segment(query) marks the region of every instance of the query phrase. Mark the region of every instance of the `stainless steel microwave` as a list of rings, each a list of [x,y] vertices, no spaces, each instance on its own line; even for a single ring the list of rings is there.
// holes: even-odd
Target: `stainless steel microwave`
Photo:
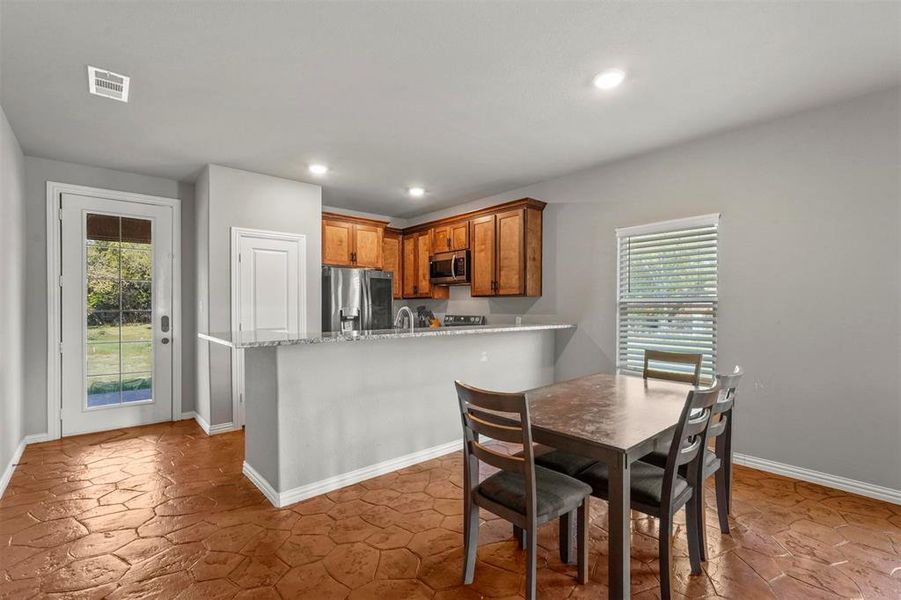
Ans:
[[[444,285],[454,285],[469,284],[471,280],[470,276],[471,272],[470,252],[461,250],[456,252],[449,252],[437,253],[431,257],[429,265],[429,274],[430,283]]]

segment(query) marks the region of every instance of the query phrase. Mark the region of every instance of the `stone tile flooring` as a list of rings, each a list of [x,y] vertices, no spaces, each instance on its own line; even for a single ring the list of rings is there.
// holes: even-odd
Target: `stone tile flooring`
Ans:
[[[189,598],[434,599],[517,598],[524,588],[523,555],[512,542],[509,524],[485,514],[474,585],[461,587],[461,456],[459,452],[279,510],[273,508],[242,474],[243,434],[234,432],[209,438],[192,422],[187,421],[71,438],[28,447],[0,504],[0,598]],[[709,559],[701,576],[690,576],[682,521],[677,529],[675,586],[679,594],[693,598],[901,598],[901,507],[739,467],[736,475],[732,536],[720,535],[713,510],[708,513]],[[558,562],[555,524],[542,528],[539,598],[606,598],[606,504],[593,501],[591,535],[591,582],[585,586],[575,585],[575,568]],[[632,578],[635,598],[658,598],[656,521],[634,514]]]

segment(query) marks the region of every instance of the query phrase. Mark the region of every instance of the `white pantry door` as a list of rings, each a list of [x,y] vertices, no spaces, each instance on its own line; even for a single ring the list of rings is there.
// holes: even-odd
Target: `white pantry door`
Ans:
[[[62,193],[61,263],[62,435],[71,435],[167,421],[172,419],[172,377],[173,233],[173,209],[169,207]]]
[[[233,228],[233,328],[239,332],[264,331],[276,333],[297,333],[305,330],[305,239],[304,235]],[[235,350],[233,354],[233,385],[234,391],[233,406],[235,427],[244,424],[243,380],[243,350]]]

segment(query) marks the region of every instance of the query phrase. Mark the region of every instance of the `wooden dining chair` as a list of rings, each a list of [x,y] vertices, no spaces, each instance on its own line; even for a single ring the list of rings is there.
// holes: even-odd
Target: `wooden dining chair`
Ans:
[[[464,434],[464,584],[473,582],[478,542],[480,507],[499,516],[525,532],[526,560],[526,599],[536,598],[537,547],[538,527],[563,515],[577,511],[578,531],[578,582],[585,585],[588,579],[588,514],[591,489],[589,485],[557,472],[535,466],[528,405],[525,395],[493,392],[473,388],[457,381],[456,386]],[[521,456],[507,455],[483,444],[479,435],[522,446]],[[501,470],[479,482],[479,461]]]
[[[643,375],[645,379],[651,378],[690,383],[696,386],[700,385],[701,368],[703,353],[686,353],[652,350],[645,350],[644,354]],[[653,362],[687,366],[693,369],[692,373],[674,371],[657,368],[649,364]]]
[[[698,481],[692,483],[697,490],[698,500],[696,507],[698,511],[698,519],[702,526],[699,531],[701,560],[706,560],[706,529],[704,525],[706,512],[704,483],[710,476],[715,476],[717,514],[721,532],[726,535],[730,533],[728,518],[730,511],[732,475],[732,431],[733,411],[736,391],[743,374],[740,366],[736,366],[732,374],[716,376],[720,391],[720,395],[712,411],[705,454]],[[640,460],[662,467],[666,465],[667,455],[661,452],[653,452]],[[687,471],[683,468],[681,475],[688,476]],[[709,447],[713,441],[713,450]]]
[[[641,461],[632,462],[630,469],[631,509],[659,519],[659,557],[661,588],[661,599],[671,599],[673,517],[680,509],[685,508],[691,574],[701,574],[700,525],[697,507],[698,497],[691,482],[698,481],[713,407],[719,395],[719,383],[710,388],[690,390],[674,433],[664,468]],[[576,474],[575,478],[590,485],[594,496],[607,500],[609,493],[609,473],[607,463],[597,462]],[[543,457],[544,464],[566,464],[566,453],[555,451]],[[563,530],[565,525],[561,519],[561,534],[571,539],[571,532]],[[682,467],[688,471],[685,477],[679,473]]]

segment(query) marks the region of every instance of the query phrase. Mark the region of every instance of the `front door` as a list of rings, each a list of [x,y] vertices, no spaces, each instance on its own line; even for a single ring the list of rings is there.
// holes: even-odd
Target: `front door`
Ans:
[[[146,204],[71,194],[62,194],[61,261],[62,435],[71,435],[172,420],[172,389],[173,215],[171,207]]]

